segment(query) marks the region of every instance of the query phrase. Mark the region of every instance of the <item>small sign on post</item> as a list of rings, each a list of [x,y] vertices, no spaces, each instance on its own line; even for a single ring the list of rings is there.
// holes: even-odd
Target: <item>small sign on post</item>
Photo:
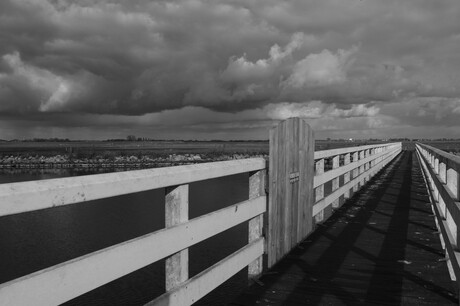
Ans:
[[[289,178],[291,184],[295,183],[293,182],[298,182],[299,180],[300,174],[297,170],[297,172],[290,173]]]

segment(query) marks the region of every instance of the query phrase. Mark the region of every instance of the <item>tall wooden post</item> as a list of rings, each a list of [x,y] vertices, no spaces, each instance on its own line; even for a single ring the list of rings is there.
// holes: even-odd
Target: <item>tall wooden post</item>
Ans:
[[[296,118],[291,118],[281,122],[274,128],[270,132],[269,192],[267,243],[268,267],[272,266],[284,256],[297,244],[305,238],[312,230],[312,209],[314,201],[313,183],[314,171],[314,139],[313,132],[304,119]]]

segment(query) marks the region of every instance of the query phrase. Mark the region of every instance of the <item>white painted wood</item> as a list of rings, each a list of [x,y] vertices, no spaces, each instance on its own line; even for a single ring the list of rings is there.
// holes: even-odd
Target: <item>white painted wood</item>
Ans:
[[[365,162],[362,161],[365,159],[365,150],[359,152],[359,158],[360,162],[362,162],[361,166],[359,166],[359,175],[365,172]],[[366,176],[361,176],[361,179],[359,183],[359,187],[360,189],[363,185],[364,187],[365,177]]]
[[[457,248],[458,242],[457,238],[458,228],[456,223],[452,216],[452,214],[447,210],[445,211],[446,217],[445,219],[447,227],[452,237],[452,245],[456,250]]]
[[[213,290],[232,276],[259,257],[263,255],[264,249],[264,238],[259,238],[231,255],[220,261],[204,271],[200,273],[186,282],[178,288],[172,291],[166,293],[154,300],[146,304],[150,306],[164,306],[168,305],[181,306],[191,305]]]
[[[165,187],[186,184],[197,181],[264,169],[266,163],[263,158],[246,159],[160,168],[83,176],[17,183],[0,184],[0,216],[4,216],[29,211],[82,202]]]
[[[320,160],[315,161],[315,177],[324,174],[324,159],[320,159]],[[324,197],[324,185],[322,184],[318,184],[316,187],[314,184],[315,192],[315,202],[316,202],[322,198]]]
[[[456,202],[453,194],[448,187],[449,175],[448,170],[446,176],[447,184],[443,184],[442,179],[443,174],[442,167],[442,160],[446,160],[456,167],[457,163],[444,153],[438,155],[438,150],[426,145],[422,145],[427,148],[425,150],[420,144],[416,144],[416,150],[419,161],[423,169],[422,173],[427,184],[427,189],[431,194],[430,199],[435,217],[436,224],[439,231],[442,245],[446,252],[447,263],[452,280],[460,279],[459,256],[457,249],[458,245],[458,224],[460,220],[456,220],[449,210],[446,208],[445,201],[448,198],[442,198],[447,194],[450,202],[454,201],[453,206],[457,210],[454,215],[458,216],[458,210],[460,207],[460,203]],[[435,182],[436,180],[446,192],[440,193]],[[435,174],[433,174],[428,170],[430,166]],[[436,167],[431,167],[430,163],[434,163]],[[434,171],[438,168],[438,174]],[[428,153],[427,149],[432,151]],[[438,159],[438,165],[435,164]]]
[[[318,151],[314,152],[314,159],[317,160],[317,159],[326,158],[334,156],[348,153],[352,153],[354,152],[372,148],[384,148],[394,146],[401,146],[401,143],[388,143],[386,144],[370,145],[354,147],[341,148],[335,149]]]
[[[443,187],[448,193],[450,198],[454,200],[458,200],[458,174],[455,169],[460,169],[460,158],[452,154],[447,153],[438,149],[425,145],[428,148],[433,152],[429,152],[421,147],[418,143],[416,146],[419,151],[420,155],[426,157],[427,164],[435,171],[435,177],[431,177],[431,175],[427,178],[433,190],[433,194],[436,201],[440,201],[440,197],[438,188],[433,180],[441,181]],[[430,165],[430,162],[434,162],[434,166]],[[438,169],[438,172],[436,173],[436,168]]]
[[[359,173],[359,165],[352,170],[352,179],[358,177]],[[353,163],[355,162],[359,162],[359,152],[354,152],[352,155],[353,159]],[[359,188],[359,182],[355,182],[357,183],[352,186],[353,192],[357,192]]]
[[[439,177],[442,183],[446,183],[447,179],[446,164],[442,162],[440,162],[439,165]]]
[[[333,157],[332,162],[332,169],[336,169],[339,168],[339,163],[340,155]],[[338,176],[332,179],[332,191],[334,191],[338,189],[339,187],[339,176]],[[334,208],[338,208],[340,199],[338,198],[332,202],[332,207]]]
[[[324,184],[322,184],[317,186],[314,190],[315,194],[315,203],[319,201],[324,198]],[[320,160],[315,161],[315,176],[324,174],[324,159],[320,159]],[[315,217],[315,221],[318,223],[323,221],[324,219],[324,212],[322,211],[318,213],[313,215]]]
[[[377,155],[367,157],[367,158],[349,163],[341,167],[325,172],[321,173],[317,173],[314,178],[314,188],[315,188],[335,178],[345,174],[355,169],[359,168],[370,161],[375,160],[379,157],[385,156],[392,153],[397,151],[399,149],[395,148],[392,150],[383,152]]]
[[[265,195],[266,171],[264,170],[260,170],[255,172],[251,172],[249,175],[249,199],[257,198],[257,197]],[[259,215],[249,221],[248,228],[249,237],[248,238],[248,242],[250,243],[257,240],[262,237],[263,231],[263,215]],[[248,269],[248,278],[251,279],[259,277],[261,275],[263,268],[263,257],[261,256],[253,262],[249,264]]]
[[[168,228],[188,221],[189,211],[189,184],[172,187],[167,187],[165,190],[165,226]],[[165,264],[165,286],[167,291],[175,288],[188,279],[189,257],[189,252],[187,248],[167,258]]]
[[[265,212],[266,208],[266,197],[263,196],[236,204],[194,219],[186,223],[181,224],[136,238],[122,243],[51,267],[0,285],[0,305],[57,305],[148,265],[206,239]]]
[[[348,183],[350,181],[350,177],[351,173],[352,172],[348,171],[343,174],[343,183],[344,185]],[[344,155],[344,167],[350,164],[350,153],[348,153]],[[350,197],[350,189],[347,189],[344,193],[344,198],[347,199]]]
[[[450,167],[447,171],[447,187],[450,192],[451,192],[453,199],[458,200],[460,200],[459,195],[459,174],[455,169],[451,168]]]
[[[330,205],[337,199],[346,192],[350,190],[350,188],[355,186],[361,181],[363,176],[368,174],[365,172],[350,180],[347,184],[345,184],[338,189],[322,199],[316,202],[313,208],[313,216],[317,215],[321,216],[321,212],[328,206]],[[376,164],[373,168],[370,169],[366,172],[370,172],[370,177],[376,174],[381,166],[385,165],[389,162],[399,153],[398,150],[393,151],[387,151],[389,154],[385,158],[385,159]]]

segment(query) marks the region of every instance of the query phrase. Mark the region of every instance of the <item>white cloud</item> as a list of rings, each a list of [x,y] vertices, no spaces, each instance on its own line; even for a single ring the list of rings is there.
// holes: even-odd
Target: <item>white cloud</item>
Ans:
[[[390,1],[319,1],[233,0],[149,1],[145,0],[123,1],[72,1],[6,0],[0,3],[0,113],[20,117],[24,114],[63,111],[87,114],[125,115],[131,119],[153,114],[169,119],[160,122],[168,127],[171,112],[205,121],[207,116],[214,116],[230,122],[239,122],[237,115],[252,120],[270,120],[265,112],[269,110],[272,118],[283,118],[297,114],[311,118],[317,129],[355,129],[372,127],[381,130],[390,122],[402,122],[425,130],[443,126],[458,126],[460,110],[460,54],[458,50],[460,7],[457,0],[430,1],[422,0]],[[209,113],[200,115],[183,107],[210,108]],[[320,101],[306,106],[302,101]]]
[[[277,43],[271,47],[269,51],[269,58],[259,59],[253,62],[247,59],[246,54],[238,58],[232,57],[229,61],[227,68],[221,74],[222,79],[227,82],[237,82],[235,83],[248,82],[265,81],[273,75],[278,77],[281,72],[279,67],[285,59],[291,59],[293,52],[301,48],[307,38],[302,32],[293,34],[289,43],[282,49]]]
[[[347,109],[340,109],[334,104],[327,104],[320,101],[310,101],[312,102],[300,103],[289,103],[287,102],[275,104],[269,104],[262,109],[266,114],[268,118],[273,119],[282,120],[293,117],[299,117],[312,119],[325,118],[329,117],[334,118],[372,117],[378,116],[380,109],[374,105],[368,106],[362,104],[352,105]]]
[[[58,110],[65,105],[69,98],[71,90],[71,84],[62,77],[54,74],[47,70],[38,68],[23,62],[18,51],[11,54],[7,54],[2,57],[2,60],[8,65],[12,72],[7,75],[5,74],[0,76],[0,81],[8,83],[10,87],[23,87],[32,93],[30,94],[38,96],[35,100],[40,111]],[[6,103],[8,98],[0,96],[0,99]]]
[[[348,67],[353,63],[352,56],[358,51],[357,47],[354,47],[349,50],[345,50],[339,49],[336,54],[331,53],[330,51],[326,49],[317,54],[310,54],[300,61],[295,64],[292,74],[289,77],[283,84],[284,86],[297,88],[306,87],[326,86],[344,83],[346,80]]]

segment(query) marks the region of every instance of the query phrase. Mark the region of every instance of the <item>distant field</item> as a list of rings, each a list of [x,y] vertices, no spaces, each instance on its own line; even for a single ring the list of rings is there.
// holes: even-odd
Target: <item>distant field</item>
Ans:
[[[95,141],[80,141],[76,142],[8,142],[0,143],[0,154],[8,154],[13,155],[29,153],[30,154],[34,153],[42,155],[50,155],[74,153],[87,154],[99,154],[102,152],[123,152],[126,154],[167,154],[198,153],[226,152],[255,153],[268,151],[268,142],[194,142],[172,141],[127,141],[117,142]]]
[[[76,142],[0,142],[0,155],[21,155],[28,154],[32,155],[36,154],[48,156],[53,155],[75,153],[73,154],[92,155],[107,152],[126,154],[175,154],[192,153],[192,154],[221,153],[268,154],[269,146],[267,141],[197,141],[124,141],[119,142],[97,141],[80,141]],[[322,150],[371,144],[377,142],[359,141],[317,141],[315,145],[315,150]]]
[[[434,147],[450,153],[459,154],[460,152],[460,141],[425,141],[427,142],[423,142],[423,143]]]

